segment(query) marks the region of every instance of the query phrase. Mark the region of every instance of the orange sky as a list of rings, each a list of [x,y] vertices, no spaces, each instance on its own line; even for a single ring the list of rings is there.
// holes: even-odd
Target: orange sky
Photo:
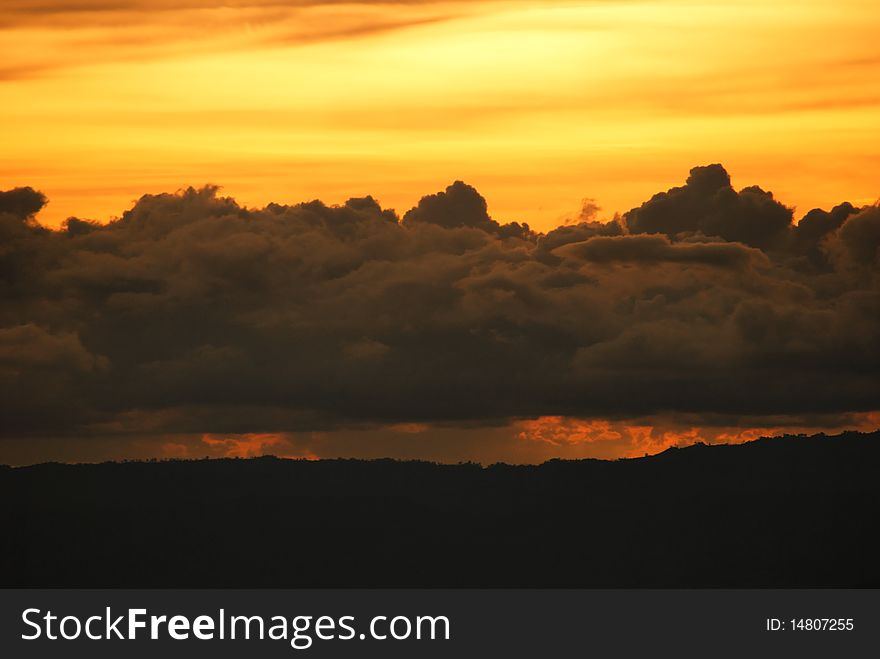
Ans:
[[[40,220],[54,226],[69,215],[105,220],[122,212],[139,195],[213,181],[244,203],[293,202],[318,197],[335,204],[351,196],[371,194],[400,211],[459,177],[476,186],[489,200],[491,213],[500,220],[525,220],[544,230],[577,213],[584,198],[594,197],[606,215],[635,206],[656,191],[675,185],[692,165],[722,161],[739,185],[760,184],[802,212],[844,200],[865,204],[880,196],[880,43],[875,35],[880,11],[875,0],[738,0],[722,3],[677,0],[565,2],[376,2],[156,0],[0,0],[0,190],[28,184],[44,191],[51,201]]]
[[[73,462],[96,462],[127,459],[199,459],[205,457],[252,457],[270,455],[294,459],[351,458],[375,459],[389,457],[451,463],[471,461],[486,465],[501,462],[516,464],[537,464],[554,458],[571,459],[591,458],[608,459],[631,458],[659,453],[671,447],[681,447],[700,442],[715,444],[733,444],[785,434],[813,434],[823,432],[830,435],[850,430],[870,432],[880,427],[880,410],[817,418],[808,426],[801,420],[782,417],[764,419],[760,427],[745,422],[733,425],[705,426],[700,420],[665,416],[649,419],[608,420],[549,416],[520,420],[505,425],[477,426],[412,424],[344,429],[322,432],[296,432],[217,434],[204,433],[152,435],[148,434],[102,435],[83,437],[44,437],[4,438],[0,443],[0,464],[23,465],[50,461]]]

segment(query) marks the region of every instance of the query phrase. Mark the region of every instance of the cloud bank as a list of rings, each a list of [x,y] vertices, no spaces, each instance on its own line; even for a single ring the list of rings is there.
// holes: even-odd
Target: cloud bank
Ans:
[[[117,220],[105,225],[71,217],[60,231],[45,229],[34,218],[47,199],[28,187],[0,193],[0,431],[6,437],[140,433],[269,433],[376,427],[395,424],[488,425],[542,417],[625,419],[677,414],[719,425],[786,415],[787,420],[876,410],[880,359],[880,207],[842,204],[829,211],[811,210],[795,225],[791,210],[757,186],[735,190],[721,165],[693,168],[686,182],[607,222],[587,221],[538,234],[522,223],[496,221],[478,191],[458,181],[399,216],[368,196],[330,207],[320,201],[246,209],[211,187],[143,197]]]

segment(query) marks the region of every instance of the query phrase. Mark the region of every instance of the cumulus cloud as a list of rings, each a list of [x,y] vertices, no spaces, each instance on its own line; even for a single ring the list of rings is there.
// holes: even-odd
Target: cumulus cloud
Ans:
[[[5,191],[0,191],[0,214],[8,214],[21,219],[27,218],[35,214],[46,204],[47,200],[43,194],[34,190],[30,187],[23,187]]]
[[[713,165],[693,169],[687,182],[606,223],[593,218],[538,235],[525,224],[496,222],[478,191],[460,181],[424,199],[401,218],[369,196],[330,207],[319,201],[249,210],[211,187],[143,197],[117,220],[105,225],[73,218],[59,232],[42,228],[32,219],[46,199],[28,187],[0,194],[0,408],[5,436],[152,433],[254,434],[417,424],[492,424],[543,417],[630,419],[663,414],[686,414],[698,419],[843,414],[875,410],[880,347],[879,210],[841,205],[830,211],[812,211],[794,225],[791,211],[756,186],[735,192],[723,167]]]
[[[502,225],[489,216],[487,202],[474,188],[461,181],[456,181],[442,192],[423,197],[416,207],[407,212],[403,218],[404,225],[423,222],[450,229],[468,227],[475,228],[504,237],[531,238],[532,234],[528,224],[513,222]]]
[[[656,195],[636,209],[631,210],[626,217],[628,225],[633,233],[662,233],[674,238],[697,234],[720,237],[725,240],[763,248],[771,248],[778,245],[792,225],[792,210],[774,199],[772,193],[755,186],[746,187],[738,192],[732,187],[730,177],[720,164],[693,169],[684,186],[674,188]]]
[[[652,234],[648,235],[632,235],[612,237],[597,237],[570,245],[559,253],[576,257],[592,263],[630,262],[644,265],[664,263],[691,263],[728,268],[743,268],[754,262],[759,264],[767,261],[762,252],[736,243],[674,242],[662,235]]]
[[[843,264],[849,263],[857,267],[875,268],[878,262],[878,249],[880,249],[880,208],[873,207],[855,215],[840,227],[838,241],[828,241],[829,248]]]

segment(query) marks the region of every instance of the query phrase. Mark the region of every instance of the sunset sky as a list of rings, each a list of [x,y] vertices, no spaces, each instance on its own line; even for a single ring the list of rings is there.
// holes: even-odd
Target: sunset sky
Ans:
[[[348,456],[531,462],[557,457],[633,457],[696,441],[737,442],[768,434],[873,430],[880,427],[880,178],[880,12],[876,0],[577,1],[347,2],[312,0],[0,0],[0,449],[0,464],[125,458],[278,455],[307,458]]]
[[[103,221],[119,215],[141,195],[212,182],[247,206],[316,198],[335,204],[367,193],[403,213],[424,193],[463,178],[490,199],[492,216],[546,230],[577,214],[584,198],[593,198],[607,216],[630,209],[697,163],[722,162],[742,186],[758,182],[802,212],[848,200],[857,205],[875,201],[880,151],[880,43],[876,36],[879,9],[873,0],[592,1],[348,2],[303,0],[0,0],[0,190],[27,184],[45,192],[51,202],[39,217],[54,226],[70,215]]]

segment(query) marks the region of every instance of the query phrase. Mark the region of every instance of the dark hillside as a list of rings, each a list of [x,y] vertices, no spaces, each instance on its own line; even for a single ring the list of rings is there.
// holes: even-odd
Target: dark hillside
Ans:
[[[775,587],[880,586],[880,564],[876,528],[880,514],[880,432],[863,434],[765,439],[737,446],[693,446],[646,458],[621,461],[554,461],[538,466],[439,465],[419,462],[336,460],[310,462],[275,459],[140,462],[0,468],[1,583],[6,586],[150,587],[154,586],[339,587],[479,587],[483,586],[590,587]]]

